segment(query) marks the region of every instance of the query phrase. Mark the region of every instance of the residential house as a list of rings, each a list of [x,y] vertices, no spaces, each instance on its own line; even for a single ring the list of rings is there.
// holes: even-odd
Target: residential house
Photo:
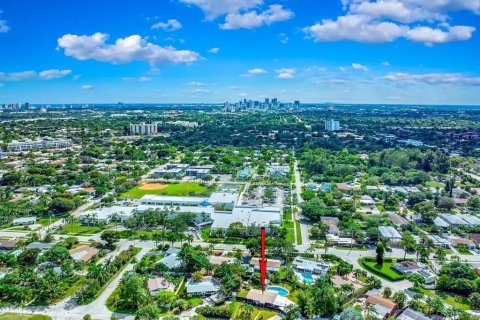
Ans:
[[[321,217],[321,221],[328,226],[328,234],[338,236],[342,235],[341,234],[339,227],[338,228],[339,219],[335,217]]]
[[[324,262],[311,260],[304,258],[300,257],[296,257],[292,263],[293,267],[299,272],[303,273],[316,274],[323,276],[327,274],[330,269],[330,264]]]
[[[21,217],[13,220],[12,225],[14,226],[31,225],[35,224],[37,220],[37,218],[35,217]]]
[[[267,271],[274,272],[278,272],[282,263],[281,262],[280,260],[272,259],[267,259]],[[250,261],[250,266],[253,267],[254,270],[260,270],[259,264],[260,258],[258,257],[252,257]]]
[[[455,237],[448,237],[448,239],[452,245],[454,247],[458,247],[459,245],[463,245],[467,246],[469,250],[475,250],[477,247],[474,241],[470,239],[467,239]]]
[[[200,281],[196,281],[192,278],[187,282],[186,287],[186,292],[189,294],[202,296],[211,295],[217,293],[220,289],[221,283],[214,278],[210,277],[205,277]]]
[[[249,180],[252,176],[254,171],[253,168],[249,167],[246,167],[239,171],[238,170],[237,177],[238,179],[244,181]]]
[[[173,270],[181,267],[182,263],[181,259],[178,256],[179,249],[173,248],[168,248],[170,249],[166,251],[166,256],[157,262],[161,263],[167,266],[169,270]]]
[[[81,245],[80,247],[74,248],[69,251],[69,253],[73,260],[76,262],[80,261],[87,262],[95,255],[100,251],[96,248],[91,247],[88,245]]]
[[[401,314],[397,316],[397,320],[430,320],[431,318],[420,312],[414,310],[410,308],[406,308]]]
[[[208,258],[210,263],[213,265],[219,265],[223,263],[232,264],[236,261],[236,259],[232,257],[222,256],[218,256],[210,255]]]
[[[391,221],[396,227],[400,227],[408,224],[408,221],[403,217],[395,213],[389,213],[389,218]]]
[[[8,240],[0,240],[0,250],[4,250],[9,251],[15,248],[15,247],[19,241],[18,239],[10,239]]]
[[[152,278],[148,280],[147,284],[149,291],[152,296],[155,296],[158,292],[163,291],[173,291],[174,287],[175,286],[163,277],[155,277],[157,278]]]
[[[380,226],[379,228],[380,234],[382,239],[387,240],[388,240],[392,243],[397,243],[401,240],[402,236],[401,235],[394,227],[388,226]]]
[[[388,299],[381,297],[377,295],[369,295],[366,300],[366,304],[368,305],[372,305],[374,308],[379,317],[383,319],[386,319],[395,315],[395,314],[398,309],[398,307],[396,303]]]
[[[55,245],[51,243],[35,242],[31,242],[33,243],[29,243],[25,248],[26,249],[38,249],[42,251],[46,251],[51,249],[51,248]]]

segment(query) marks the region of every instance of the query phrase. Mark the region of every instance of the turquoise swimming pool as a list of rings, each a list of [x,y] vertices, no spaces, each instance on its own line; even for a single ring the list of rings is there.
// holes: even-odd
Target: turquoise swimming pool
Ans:
[[[286,289],[282,287],[278,286],[268,286],[266,290],[271,292],[275,292],[279,294],[281,296],[287,296],[289,293],[290,292]]]
[[[302,277],[304,282],[307,283],[313,283],[314,281],[314,279],[312,275],[307,273],[301,273],[301,277]]]

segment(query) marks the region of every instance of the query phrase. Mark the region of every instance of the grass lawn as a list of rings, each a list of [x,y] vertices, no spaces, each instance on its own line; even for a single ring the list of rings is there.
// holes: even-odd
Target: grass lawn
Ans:
[[[302,243],[301,227],[300,223],[297,221],[295,221],[296,232],[297,234],[296,233],[297,240],[297,244],[299,245],[303,244]]]
[[[287,221],[292,221],[292,212],[288,211],[289,212],[285,212],[284,215],[283,219]]]
[[[460,249],[457,247],[456,249],[460,255],[474,255],[469,251],[471,250],[464,250]]]
[[[43,226],[47,226],[61,219],[60,217],[55,217],[51,219],[47,218],[43,218],[37,219],[37,224],[39,224]]]
[[[42,315],[34,314],[33,315],[25,314],[24,315],[15,313],[5,313],[0,315],[0,320],[51,320],[51,317],[46,315]]]
[[[181,196],[208,196],[212,193],[214,188],[213,186],[209,187],[197,182],[183,182],[177,183],[167,184],[167,187],[161,189],[155,190],[142,190],[140,186],[135,187],[124,193],[119,198],[126,199],[138,199],[148,194],[151,195],[158,195]]]
[[[86,226],[82,225],[78,222],[74,222],[72,223],[68,223],[62,226],[60,233],[60,234],[79,235],[92,235],[102,231],[107,227],[105,226]]]
[[[198,297],[193,297],[187,297],[183,299],[191,305],[191,307],[194,307],[202,304],[203,301],[202,298]]]
[[[387,279],[385,280],[396,281],[403,280],[404,276],[391,268],[396,262],[385,262],[381,265],[379,265],[374,261],[368,261],[364,258],[357,260],[361,266],[365,269],[373,273],[378,276]]]
[[[270,318],[277,314],[277,312],[271,310],[254,307],[254,309],[250,317],[250,319],[260,319],[258,318],[265,319],[265,320]],[[234,302],[232,307],[234,308],[233,315],[232,313],[231,319],[239,319],[242,311],[241,307],[245,304],[241,302]]]
[[[286,240],[292,243],[293,244],[295,244],[296,240],[295,242],[295,238],[294,229],[292,228],[287,228]]]
[[[467,297],[465,297],[458,295],[444,292],[436,290],[430,290],[420,287],[421,288],[417,287],[416,288],[412,288],[412,291],[420,292],[424,294],[432,297],[439,296],[444,302],[445,303],[455,308],[466,311],[470,310],[471,308]]]
[[[427,187],[439,188],[441,189],[445,187],[446,186],[442,183],[434,181],[429,181],[425,183]]]

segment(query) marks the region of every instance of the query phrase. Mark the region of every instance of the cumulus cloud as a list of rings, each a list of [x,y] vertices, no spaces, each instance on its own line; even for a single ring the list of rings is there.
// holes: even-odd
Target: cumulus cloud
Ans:
[[[282,33],[280,34],[279,35],[279,39],[282,44],[287,44],[289,42],[289,38],[287,34],[283,33]]]
[[[474,27],[464,26],[455,26],[451,27],[447,25],[445,29],[426,27],[428,26],[423,26],[414,28],[408,31],[406,38],[416,42],[420,42],[424,43],[428,45],[438,44],[455,41],[462,41],[470,39],[475,29]]]
[[[47,69],[49,70],[45,70],[38,72],[32,70],[16,72],[4,73],[6,72],[0,72],[0,81],[12,81],[35,80],[51,80],[61,78],[71,74],[72,70]]]
[[[152,78],[144,76],[143,76],[139,78],[139,82],[147,82],[152,80]]]
[[[198,87],[206,86],[206,84],[202,82],[196,81],[192,81],[187,83],[184,85]]]
[[[280,79],[290,79],[294,78],[296,71],[295,69],[291,68],[282,68],[284,69],[279,69],[275,70],[277,74],[277,78]]]
[[[439,44],[454,41],[465,41],[471,38],[475,28],[468,26],[450,26],[444,22],[448,19],[452,19],[448,15],[449,11],[462,10],[467,10],[480,15],[480,0],[431,0],[427,1],[421,0],[342,0],[346,14],[333,19],[325,19],[310,26],[304,27],[303,31],[316,41],[335,41],[348,40],[369,43],[376,43],[391,42],[403,38],[416,42],[424,43],[428,45]],[[428,22],[430,25],[418,25],[418,22]],[[437,27],[432,27],[431,23],[437,23]],[[412,25],[415,21],[416,25]]]
[[[331,41],[350,40],[368,43],[380,43],[393,41],[401,36],[408,31],[408,27],[400,26],[391,22],[377,22],[371,21],[367,16],[361,15],[347,15],[339,17],[337,20],[325,19],[320,22],[308,27],[303,28],[303,31],[311,36],[316,41]]]
[[[82,85],[81,88],[82,90],[89,91],[93,90],[94,87],[91,85]]]
[[[220,50],[220,48],[216,47],[209,49],[208,52],[211,53],[215,54],[219,52]]]
[[[365,66],[358,63],[354,63],[353,62],[352,67],[354,70],[369,71],[369,69]]]
[[[384,77],[384,79],[395,82],[410,83],[414,83],[441,84],[452,84],[475,85],[480,85],[480,77],[470,77],[464,74],[460,73],[433,73],[421,74],[399,73],[390,73]]]
[[[10,29],[11,28],[7,25],[7,21],[5,20],[0,20],[0,33],[5,33],[9,31]]]
[[[205,15],[208,20],[213,20],[219,16],[234,13],[245,10],[251,9],[255,7],[263,4],[263,0],[179,0],[180,2],[185,4],[194,5],[198,7],[203,11]]]
[[[293,17],[293,12],[289,10],[284,9],[282,5],[270,5],[267,10],[259,13],[256,11],[251,11],[244,13],[232,13],[227,15],[225,19],[225,23],[220,25],[220,28],[225,29],[251,29],[259,27],[263,25],[269,25],[275,22],[284,21],[289,19]]]
[[[133,35],[123,38],[117,39],[114,44],[107,44],[108,34],[98,32],[91,35],[81,35],[67,34],[58,39],[58,44],[59,48],[63,48],[65,55],[73,57],[79,60],[93,60],[117,64],[129,63],[133,61],[144,61],[148,62],[152,65],[167,64],[192,63],[199,60],[200,56],[197,52],[186,50],[178,50],[171,46],[162,47],[149,42],[139,35]]]
[[[240,75],[243,77],[248,77],[258,75],[265,74],[268,72],[265,69],[259,68],[248,69],[247,73]]]
[[[175,19],[170,19],[165,22],[159,22],[151,26],[153,27],[150,28],[155,29],[162,29],[168,32],[172,32],[178,30],[182,28],[182,24],[177,20]]]

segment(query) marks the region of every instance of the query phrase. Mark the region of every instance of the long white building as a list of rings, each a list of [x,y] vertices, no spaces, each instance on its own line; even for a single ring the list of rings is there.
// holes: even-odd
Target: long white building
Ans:
[[[65,139],[40,138],[39,139],[33,140],[17,141],[13,141],[7,145],[6,150],[9,152],[19,152],[32,150],[39,149],[58,149],[70,147],[72,145],[70,141]]]
[[[156,135],[158,132],[158,124],[156,123],[147,124],[145,123],[141,123],[137,124],[130,124],[130,134],[133,135]]]

